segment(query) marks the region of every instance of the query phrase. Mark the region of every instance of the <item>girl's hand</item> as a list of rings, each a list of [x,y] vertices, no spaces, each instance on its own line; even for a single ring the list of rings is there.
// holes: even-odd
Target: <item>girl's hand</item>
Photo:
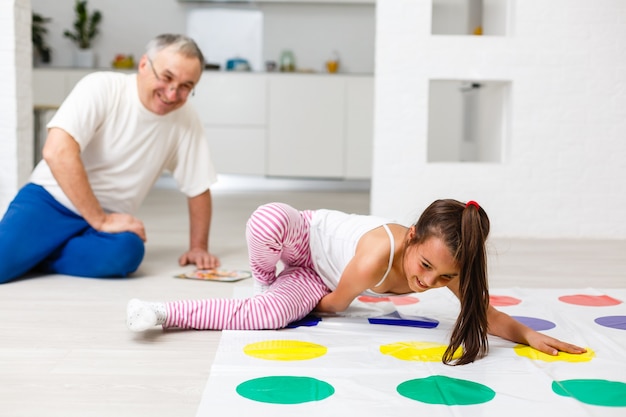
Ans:
[[[549,355],[556,356],[560,351],[572,354],[578,354],[585,353],[586,349],[572,344],[566,343],[538,332],[533,332],[527,337],[528,345],[540,351]]]
[[[559,351],[572,354],[581,354],[586,352],[586,349],[572,344],[566,343],[536,331],[514,319],[510,316],[497,310],[493,306],[489,306],[488,313],[489,333],[514,342],[526,344],[539,351],[549,355],[556,356]]]

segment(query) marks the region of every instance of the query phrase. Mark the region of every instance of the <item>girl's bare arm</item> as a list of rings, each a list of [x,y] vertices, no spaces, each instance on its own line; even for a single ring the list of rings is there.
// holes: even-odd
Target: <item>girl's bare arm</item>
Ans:
[[[536,331],[521,323],[504,313],[497,310],[493,307],[489,305],[488,316],[488,330],[490,334],[504,338],[511,341],[528,345],[544,353],[551,355],[557,355],[559,351],[575,354],[585,353],[587,349],[568,343],[564,342]]]
[[[343,272],[336,289],[321,299],[315,310],[319,312],[334,313],[346,310],[355,298],[364,291],[376,285],[381,279],[388,267],[389,253],[391,246],[385,231],[375,229],[363,236],[357,247],[355,255],[348,264]]]
[[[343,273],[336,289],[321,299],[314,311],[328,313],[333,313],[345,311],[355,298],[365,290],[377,283],[371,278],[372,274],[367,269],[367,267],[359,263],[359,259],[355,256],[348,264]]]
[[[488,330],[489,334],[514,342],[528,345],[544,353],[551,355],[557,355],[559,351],[575,354],[585,353],[587,349],[571,344],[567,343],[538,332],[519,322],[507,314],[496,309],[490,305],[487,312],[488,326]],[[459,299],[460,296],[458,285],[458,280],[454,280],[448,287]]]

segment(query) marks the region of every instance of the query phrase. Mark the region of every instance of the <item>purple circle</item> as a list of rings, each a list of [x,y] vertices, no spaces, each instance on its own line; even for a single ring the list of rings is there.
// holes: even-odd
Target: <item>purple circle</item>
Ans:
[[[626,316],[603,316],[605,317],[600,317],[594,320],[598,324],[602,326],[622,330],[626,330]]]
[[[540,331],[552,329],[557,326],[553,322],[541,319],[531,317],[519,316],[511,316],[516,320],[536,331]]]

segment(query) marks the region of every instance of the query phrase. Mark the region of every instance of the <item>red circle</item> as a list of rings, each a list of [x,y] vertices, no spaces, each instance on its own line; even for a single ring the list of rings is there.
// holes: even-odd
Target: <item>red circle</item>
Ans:
[[[566,303],[571,304],[583,306],[613,306],[618,305],[623,302],[607,295],[598,295],[576,294],[573,295],[561,296],[559,300]]]
[[[396,306],[409,305],[415,304],[419,302],[419,299],[415,297],[409,296],[392,296],[394,297],[389,297],[390,301]]]
[[[360,296],[359,295],[358,300],[365,303],[374,303],[385,302],[389,302],[391,301],[389,297],[384,297],[364,296]]]
[[[490,304],[493,306],[511,306],[516,305],[521,303],[521,300],[513,297],[507,296],[490,295]]]
[[[369,296],[363,295],[365,296],[359,296],[358,300],[364,303],[371,303],[390,302],[397,306],[410,305],[418,303],[419,299],[415,297],[409,296],[401,296],[381,297]]]

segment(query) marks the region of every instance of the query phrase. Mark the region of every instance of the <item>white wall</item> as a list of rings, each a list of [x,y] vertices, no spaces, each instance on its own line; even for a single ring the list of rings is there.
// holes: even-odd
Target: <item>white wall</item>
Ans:
[[[490,9],[485,11],[491,22],[496,15],[511,14],[506,37],[431,36],[431,1],[379,0],[376,7],[376,91],[374,168],[372,184],[372,212],[411,223],[433,199],[445,197],[479,200],[491,216],[493,236],[547,237],[626,238],[626,193],[623,179],[626,175],[626,53],[626,3],[621,0],[527,0],[521,1],[489,0],[484,4],[496,3],[502,10]],[[479,79],[511,82],[509,136],[504,144],[504,161],[499,164],[426,164],[428,85],[430,79]],[[124,50],[140,54],[146,41],[156,33],[183,30],[185,17],[184,6],[171,0],[151,1],[92,0],[89,4],[100,8],[117,6],[118,14],[107,10],[103,27],[109,37],[101,37],[96,46],[105,57]],[[16,113],[10,97],[21,100],[13,86],[25,86],[18,78],[29,72],[12,58],[13,43],[18,43],[11,30],[12,6],[2,2],[0,16],[0,78],[7,87],[0,103],[1,165],[0,203],[20,179],[13,164],[27,140],[11,140],[25,130],[13,117]],[[55,1],[33,0],[34,10],[54,18],[53,43],[56,55],[67,52],[65,65],[70,62],[69,43],[59,35],[71,22],[71,7],[73,0]],[[29,2],[16,0],[16,4],[23,8]],[[501,4],[515,5],[510,10]]]
[[[11,0],[0,2],[0,89],[1,93],[0,98],[0,217],[20,186],[25,183],[32,168],[33,155],[32,140],[33,135],[32,124],[32,97],[30,88],[31,70],[32,61],[30,39],[30,0]]]
[[[371,206],[374,214],[390,216],[407,223],[413,222],[433,199],[450,197],[464,201],[472,199],[482,204],[491,217],[493,236],[592,238],[626,238],[626,162],[626,24],[626,2],[619,0],[532,0],[499,2],[500,14],[511,14],[506,37],[430,36],[431,1],[379,0],[377,4],[375,146]],[[425,163],[428,113],[428,85],[430,78],[511,81],[509,138],[504,144],[503,163]],[[514,5],[509,11],[502,4]],[[493,20],[493,11],[486,11]]]
[[[375,5],[291,4],[260,3],[228,5],[223,3],[181,3],[175,0],[88,0],[89,10],[99,9],[103,15],[100,36],[94,40],[94,47],[99,59],[99,66],[108,68],[116,53],[133,54],[137,59],[144,51],[145,44],[153,37],[164,32],[186,33],[186,18],[189,10],[201,8],[253,8],[261,10],[264,15],[264,60],[278,60],[283,49],[293,49],[298,67],[322,71],[324,63],[335,49],[339,52],[341,61],[341,72],[360,73],[373,73],[374,63]],[[72,53],[74,46],[69,39],[62,37],[63,30],[71,28],[74,16],[73,8],[74,0],[31,0],[34,11],[53,20],[48,24],[49,32],[48,38],[53,50],[53,66],[65,67],[72,66]]]

